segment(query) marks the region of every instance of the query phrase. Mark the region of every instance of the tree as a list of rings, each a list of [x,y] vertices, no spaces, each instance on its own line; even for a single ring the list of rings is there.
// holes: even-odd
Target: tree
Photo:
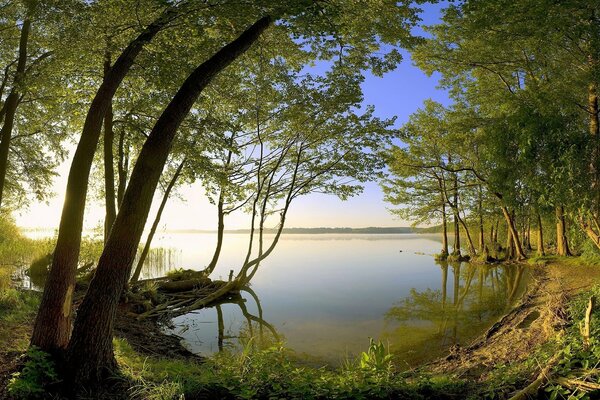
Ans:
[[[174,8],[167,8],[133,40],[129,44],[123,51],[113,65],[98,89],[88,111],[80,140],[71,165],[57,242],[50,271],[33,331],[31,343],[47,351],[54,351],[65,348],[70,337],[72,297],[74,289],[76,268],[81,240],[81,235],[90,168],[106,112],[117,89],[145,44],[149,41],[173,19],[176,14]]]
[[[96,382],[105,378],[107,373],[117,369],[112,346],[112,324],[120,294],[129,277],[132,264],[150,207],[153,195],[171,147],[177,129],[190,110],[203,89],[208,85],[214,76],[247,50],[250,46],[271,23],[272,19],[267,16],[258,20],[239,37],[224,47],[203,63],[188,77],[156,123],[141,151],[135,166],[120,210],[98,265],[97,270],[78,312],[68,350],[69,367],[73,373],[74,383]]]

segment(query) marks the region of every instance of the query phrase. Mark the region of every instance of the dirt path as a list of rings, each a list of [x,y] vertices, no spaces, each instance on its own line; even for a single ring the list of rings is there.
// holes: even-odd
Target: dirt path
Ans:
[[[426,365],[422,368],[433,373],[448,374],[478,382],[484,381],[496,365],[508,364],[521,361],[529,356],[532,349],[554,337],[559,329],[567,324],[565,307],[569,298],[578,292],[600,282],[600,267],[593,267],[568,263],[551,263],[547,265],[531,267],[532,277],[528,291],[512,311],[495,324],[481,337],[468,347],[455,349],[446,357]]]

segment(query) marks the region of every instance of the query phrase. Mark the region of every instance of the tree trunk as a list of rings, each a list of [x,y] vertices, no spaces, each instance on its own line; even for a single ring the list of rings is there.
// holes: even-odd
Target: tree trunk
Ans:
[[[453,250],[452,255],[459,256],[461,255],[460,232],[459,221],[457,216],[455,212],[454,214],[454,235]]]
[[[70,168],[56,246],[50,271],[34,326],[31,343],[46,351],[53,351],[65,348],[68,342],[71,325],[72,294],[75,286],[75,277],[81,242],[81,237],[90,170],[102,127],[104,118],[116,91],[132,66],[135,59],[142,49],[171,19],[174,11],[169,9],[151,24],[134,40],[129,44],[116,61],[101,84],[89,108],[78,145]]]
[[[118,176],[117,199],[117,204],[120,209],[125,191],[127,182],[127,178],[129,159],[128,150],[125,142],[126,130],[122,129],[119,136],[118,155]]]
[[[457,176],[455,172],[453,175],[453,203],[452,207],[454,216],[454,236],[453,255],[460,257],[461,253],[460,232],[459,223],[460,216],[458,214],[458,187]]]
[[[105,207],[104,242],[106,243],[108,237],[116,216],[115,191],[114,181],[113,148],[114,137],[113,124],[113,115],[112,100],[111,100],[104,118],[104,144],[103,148],[104,164],[105,196]],[[111,67],[111,56],[108,49],[105,54],[104,69],[104,76],[106,79]]]
[[[442,202],[442,226],[443,230],[442,235],[442,251],[441,253],[444,258],[447,257],[449,253],[447,227],[447,219],[445,203],[446,202]]]
[[[544,244],[543,233],[543,226],[541,216],[538,211],[537,214],[537,223],[538,227],[537,244],[537,255],[540,256],[545,256]]]
[[[513,237],[511,233],[510,227],[507,223],[506,243],[506,247],[505,245],[506,251],[506,259],[513,259],[515,256],[515,249]]]
[[[140,276],[145,261],[150,250],[152,241],[161,219],[165,207],[169,198],[171,192],[183,169],[186,160],[184,159],[179,165],[168,185],[164,192],[162,200],[152,225],[143,249],[141,253],[134,273],[130,280],[132,282],[137,282]]]
[[[482,254],[485,252],[484,225],[483,218],[482,195],[481,185],[478,185],[478,204],[479,226],[479,253]]]
[[[459,221],[463,227],[469,248],[469,252],[472,257],[476,255],[476,250],[471,237],[468,227],[465,222],[460,216],[458,209],[457,211],[457,215],[459,219]]]
[[[562,256],[570,256],[572,255],[569,248],[568,241],[566,234],[566,224],[564,214],[564,206],[557,206],[555,210],[556,220],[557,251],[557,255]]]
[[[31,24],[30,19],[25,19],[21,29],[18,61],[12,88],[7,98],[3,107],[4,117],[4,123],[0,132],[0,207],[4,198],[5,181],[8,168],[8,158],[10,145],[16,112],[20,101],[20,92],[24,79],[28,51],[27,49]]]
[[[527,219],[527,229],[526,233],[527,237],[527,250],[529,250],[529,251],[533,250],[531,247],[531,221],[528,216]]]
[[[245,52],[271,23],[271,18],[267,16],[260,19],[236,39],[222,48],[208,60],[200,65],[185,81],[157,121],[143,146],[132,173],[123,201],[122,206],[100,259],[95,275],[79,308],[74,326],[73,335],[68,348],[69,367],[72,373],[69,377],[78,385],[97,382],[106,377],[106,372],[116,369],[112,344],[113,322],[120,295],[127,281],[160,175],[169,154],[176,131],[204,88],[209,84],[216,75]]]
[[[508,235],[512,240],[512,245],[514,245],[515,255],[514,255],[516,259],[521,260],[526,258],[522,248],[518,233],[515,226],[514,222],[514,218],[511,216],[506,207],[502,205],[501,209],[506,221],[508,228]]]
[[[207,267],[206,267],[204,271],[207,277],[215,270],[222,248],[224,233],[224,219],[225,215],[224,208],[224,187],[221,187],[217,204],[218,223],[217,230],[217,242],[213,256]],[[233,153],[232,149],[235,138],[235,134],[233,132],[229,140],[230,149],[228,150],[224,166],[226,171],[229,168]]]
[[[496,244],[498,243],[498,237],[499,221],[500,223],[499,219],[496,219],[495,228],[494,232],[493,243]]]
[[[222,248],[223,241],[224,235],[224,208],[223,189],[221,189],[217,205],[218,222],[217,231],[217,241],[214,253],[212,258],[210,262],[204,271],[205,271],[206,276],[210,275],[215,269],[219,259]]]

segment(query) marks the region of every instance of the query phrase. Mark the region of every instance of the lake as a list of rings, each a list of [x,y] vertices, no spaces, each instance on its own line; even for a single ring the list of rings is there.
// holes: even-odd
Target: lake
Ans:
[[[515,265],[497,266],[477,265],[466,263],[437,263],[432,255],[440,251],[440,238],[435,235],[399,234],[284,234],[274,252],[262,265],[252,282],[250,291],[241,293],[242,300],[198,311],[175,318],[172,332],[182,337],[186,346],[194,352],[207,355],[224,348],[237,349],[245,343],[249,335],[255,336],[272,328],[284,339],[286,347],[295,351],[302,359],[319,364],[337,365],[367,349],[370,337],[388,344],[399,366],[411,367],[441,355],[452,345],[468,343],[492,325],[522,294],[528,279],[527,270]],[[164,233],[155,239],[154,247],[162,248],[152,253],[144,272],[144,277],[154,277],[174,268],[203,269],[211,258],[215,243],[215,235],[210,233]],[[231,269],[238,271],[246,253],[248,234],[225,234],[223,250],[219,264],[212,277],[226,280]]]

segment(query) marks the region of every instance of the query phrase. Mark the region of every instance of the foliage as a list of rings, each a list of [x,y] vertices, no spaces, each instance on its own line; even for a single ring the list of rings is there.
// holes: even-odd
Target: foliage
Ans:
[[[591,318],[591,326],[589,347],[584,345],[580,328],[581,328],[590,297],[600,298],[600,286],[596,285],[591,289],[578,294],[569,304],[568,313],[572,323],[567,329],[566,334],[561,337],[558,344],[560,351],[560,359],[554,370],[556,375],[564,377],[576,377],[580,379],[597,382],[599,378],[597,369],[600,364],[600,322],[600,311],[597,305],[593,310]],[[546,389],[552,399],[564,397],[576,399],[590,399],[594,395],[584,390],[564,387],[559,384],[551,384]]]
[[[362,399],[395,398],[399,399],[450,398],[465,389],[466,384],[462,381],[421,377],[413,382],[406,381],[403,376],[391,372],[383,346],[374,342],[368,352],[369,363],[367,368],[363,368],[360,361],[348,361],[343,368],[333,369],[304,366],[295,361],[292,353],[281,346],[260,350],[248,345],[241,354],[220,353],[200,363],[164,359],[144,358],[134,352],[126,342],[118,340],[115,344],[119,361],[126,376],[134,382],[132,394],[141,398],[158,398],[160,393],[167,393],[174,398],[178,396],[204,396],[216,398],[258,399],[276,398],[297,399]],[[370,362],[378,359],[375,364]]]
[[[369,370],[377,372],[383,372],[389,370],[391,367],[392,356],[381,342],[375,342],[373,338],[369,338],[370,342],[367,352],[361,353],[360,360],[360,368],[364,370]]]
[[[11,395],[18,399],[29,399],[42,398],[46,392],[45,388],[49,385],[56,384],[59,380],[54,363],[49,354],[40,350],[34,346],[31,346],[26,353],[26,360],[24,366],[20,372],[14,373],[8,386],[8,390]]]

